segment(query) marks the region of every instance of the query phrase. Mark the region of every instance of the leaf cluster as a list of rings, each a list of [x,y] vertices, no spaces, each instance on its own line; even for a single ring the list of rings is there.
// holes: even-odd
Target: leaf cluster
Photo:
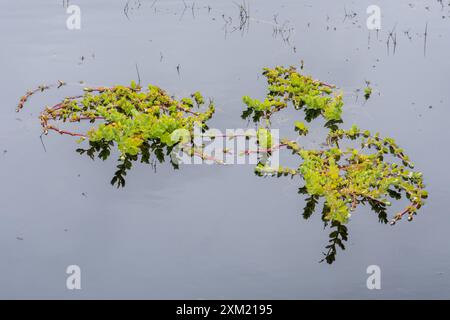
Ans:
[[[320,116],[325,119],[329,131],[323,148],[311,149],[303,147],[298,141],[309,134],[308,127],[301,121],[293,121],[294,129],[298,136],[295,140],[285,138],[281,139],[281,145],[292,152],[298,159],[298,165],[294,167],[279,166],[274,168],[261,160],[255,168],[255,173],[260,176],[283,176],[300,177],[305,184],[299,189],[299,193],[307,196],[303,216],[306,220],[314,213],[320,201],[323,205],[322,220],[336,230],[330,234],[330,240],[324,260],[331,264],[335,259],[337,248],[344,249],[343,241],[347,241],[347,229],[344,225],[349,221],[352,212],[360,205],[369,205],[378,215],[379,222],[388,223],[387,208],[391,206],[391,199],[398,200],[405,196],[409,203],[404,209],[393,216],[391,225],[406,215],[410,221],[422,206],[428,195],[420,172],[413,171],[414,165],[410,159],[392,138],[382,138],[379,133],[372,134],[369,130],[362,130],[355,125],[347,129],[340,128],[343,104],[342,95],[334,93],[334,87],[301,74],[293,67],[277,67],[273,69],[264,69],[263,75],[268,79],[268,93],[264,102],[245,96],[243,100],[247,108],[243,114],[243,118],[251,117],[258,125],[258,131],[270,129],[270,119],[274,114],[291,105],[296,109],[304,111],[304,119],[308,122]],[[371,90],[368,84],[365,94],[370,96]]]
[[[112,183],[122,187],[125,183],[126,170],[131,169],[131,160],[137,160],[140,156],[142,162],[149,163],[150,154],[154,154],[159,162],[164,161],[164,155],[168,155],[172,149],[179,141],[173,133],[178,130],[186,130],[192,134],[195,124],[206,129],[206,123],[212,116],[215,109],[211,100],[205,111],[201,112],[197,110],[205,104],[204,98],[197,92],[188,97],[177,100],[158,87],[150,84],[144,92],[141,87],[132,82],[130,86],[116,86],[109,88],[85,88],[83,96],[66,98],[59,104],[51,108],[47,108],[41,115],[41,122],[45,131],[55,130],[61,133],[75,134],[57,129],[50,121],[69,122],[80,122],[84,120],[98,124],[89,129],[86,134],[77,134],[81,141],[87,139],[90,145],[89,149],[77,149],[81,154],[85,153],[92,158],[96,156],[104,160],[110,156],[112,147],[117,146],[120,153],[118,169]]]

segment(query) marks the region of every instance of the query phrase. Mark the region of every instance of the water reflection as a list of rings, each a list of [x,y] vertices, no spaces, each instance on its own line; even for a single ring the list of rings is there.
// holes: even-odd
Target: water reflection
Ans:
[[[122,155],[119,159],[119,164],[117,165],[117,169],[110,183],[118,188],[125,187],[127,171],[132,170],[133,162],[138,162],[148,164],[151,166],[156,174],[156,166],[158,162],[161,163],[165,162],[166,156],[170,155],[174,147],[175,146],[170,147],[159,141],[153,141],[150,143],[146,141],[140,146],[140,154],[134,155]],[[86,155],[94,160],[96,157],[104,161],[110,157],[111,153],[111,149],[114,145],[114,142],[101,140],[103,141],[89,142],[89,148],[78,148],[76,151],[81,155]],[[174,169],[179,169],[179,164],[171,156],[169,163],[170,163]]]
[[[319,261],[330,264],[335,263],[339,250],[346,250],[346,243],[349,237],[347,225],[336,221],[331,221],[327,218],[330,208],[320,200],[320,196],[311,195],[308,193],[307,188],[303,186],[298,189],[298,194],[305,198],[305,204],[302,213],[302,217],[306,220],[310,219],[317,211],[323,223],[324,229],[329,231],[329,240],[322,252],[323,258]],[[149,164],[156,174],[157,164],[162,164],[167,161],[175,171],[180,169],[180,165],[171,154],[177,146],[168,147],[160,142],[153,142],[151,143],[145,142],[141,148],[142,152],[138,155],[132,156],[128,155],[119,159],[119,163],[110,183],[115,186],[120,187],[125,187],[127,172],[132,169],[134,162]],[[97,158],[103,161],[107,160],[112,154],[113,142],[89,142],[89,148],[80,148],[76,150],[80,155],[85,155],[94,160]],[[359,202],[364,205],[368,204],[372,211],[376,213],[380,223],[385,224],[389,223],[386,205],[380,202],[369,199],[364,199]],[[391,198],[398,200],[402,198],[401,194],[395,191],[391,190],[389,194]],[[256,171],[255,175],[260,176]]]
[[[321,262],[325,261],[329,264],[335,262],[338,249],[345,250],[346,248],[344,242],[348,242],[348,230],[345,225],[336,221],[331,222],[325,218],[329,209],[324,203],[321,210],[321,213],[321,218],[324,224],[324,229],[328,228],[331,232],[329,235],[329,243],[327,244],[323,253],[324,257]],[[319,204],[319,196],[309,195],[305,187],[301,187],[298,191],[299,194],[303,196],[308,196],[305,200],[306,203],[302,215],[305,220],[308,220],[315,212],[320,210],[317,208]],[[373,211],[378,214],[378,221],[383,224],[388,224],[387,211],[387,207],[379,202],[367,200],[367,202]],[[401,198],[400,194],[396,193],[397,200]]]

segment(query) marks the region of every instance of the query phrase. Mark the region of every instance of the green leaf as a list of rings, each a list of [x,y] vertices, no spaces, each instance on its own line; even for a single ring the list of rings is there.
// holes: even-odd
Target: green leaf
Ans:
[[[295,132],[296,130],[299,134],[300,135],[307,135],[309,131],[308,127],[302,122],[296,121],[295,123],[294,121],[295,128]]]
[[[259,128],[257,131],[257,138],[260,148],[265,149],[271,149],[272,147],[272,137],[271,132],[267,129],[263,128]]]

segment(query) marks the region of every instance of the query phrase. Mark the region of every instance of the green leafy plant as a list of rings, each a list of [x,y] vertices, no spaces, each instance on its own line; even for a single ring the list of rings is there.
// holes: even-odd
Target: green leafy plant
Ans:
[[[354,125],[348,130],[339,128],[343,104],[341,94],[336,91],[334,86],[328,85],[301,74],[293,67],[277,67],[273,69],[264,69],[263,75],[267,78],[268,92],[265,100],[262,101],[245,96],[242,100],[247,107],[243,114],[243,118],[251,117],[258,124],[259,130],[270,128],[271,116],[290,106],[305,113],[301,116],[308,122],[320,116],[326,120],[325,126],[329,129],[324,149],[310,149],[302,147],[297,141],[286,138],[281,139],[281,145],[292,152],[298,159],[299,163],[297,167],[282,167],[274,168],[262,161],[255,167],[255,174],[262,176],[284,176],[299,177],[305,182],[299,193],[309,196],[303,215],[307,220],[314,212],[319,201],[323,201],[322,220],[337,230],[332,232],[325,260],[330,263],[334,261],[337,247],[344,249],[343,241],[347,241],[347,230],[344,226],[358,206],[368,204],[378,214],[380,222],[388,223],[386,210],[391,204],[390,199],[399,199],[404,195],[409,203],[405,208],[393,216],[390,223],[394,224],[406,214],[411,221],[428,196],[424,186],[422,174],[412,170],[414,166],[409,158],[393,139],[381,137],[379,133],[373,134]],[[300,137],[308,134],[308,129],[302,121],[294,121],[294,129]]]
[[[263,74],[267,78],[268,86],[268,92],[264,100],[253,99],[247,96],[243,96],[243,101],[248,108],[242,113],[242,118],[247,119],[251,117],[255,123],[263,119],[269,124],[272,115],[290,106],[298,110],[304,110],[304,118],[308,123],[320,116],[326,120],[325,126],[331,128],[336,128],[336,124],[342,123],[342,117],[343,97],[342,93],[336,92],[333,86],[320,81],[315,80],[310,77],[299,74],[295,67],[277,67],[273,69],[265,68]],[[302,126],[301,130],[305,131],[306,127]],[[299,121],[296,125],[301,123]]]
[[[263,74],[267,80],[267,93],[263,101],[246,96],[242,99],[246,107],[241,118],[252,119],[257,125],[256,137],[260,153],[264,154],[255,168],[255,173],[260,176],[288,176],[300,178],[303,182],[298,193],[307,197],[303,215],[304,219],[309,219],[321,203],[323,222],[332,229],[324,260],[330,263],[334,262],[338,248],[345,249],[344,243],[348,238],[347,224],[352,214],[360,205],[369,205],[378,215],[379,222],[389,223],[387,211],[392,199],[398,200],[404,195],[408,202],[405,208],[392,217],[390,223],[394,224],[406,215],[410,221],[422,206],[428,195],[425,189],[422,174],[413,170],[414,164],[392,138],[383,137],[378,133],[373,134],[354,125],[347,129],[342,129],[343,95],[334,86],[302,74],[294,67],[265,68]],[[131,169],[135,160],[155,166],[157,161],[163,162],[176,145],[186,143],[175,132],[184,130],[194,137],[194,126],[199,125],[203,133],[207,128],[206,122],[214,115],[214,106],[211,101],[204,109],[205,101],[199,91],[178,101],[157,86],[149,85],[145,91],[133,81],[129,86],[99,87],[86,87],[82,95],[66,98],[52,107],[47,107],[40,113],[40,120],[45,134],[51,131],[80,138],[80,142],[87,140],[89,148],[76,150],[81,154],[86,154],[93,159],[98,157],[105,161],[111,154],[112,149],[115,145],[119,152],[119,164],[111,183],[119,187],[124,186],[127,171]],[[271,117],[287,108],[292,108],[301,112],[298,120],[293,121],[293,128],[297,135],[296,139],[282,138],[280,144],[276,144],[271,134]],[[309,127],[302,121],[310,122],[318,118],[323,119],[325,128],[328,132],[324,143],[325,147],[313,149],[303,147],[299,141],[309,134]],[[268,160],[274,151],[282,148],[291,152],[298,162],[295,167],[280,166],[275,168],[270,166]],[[83,121],[91,122],[92,126],[85,134],[61,129],[55,123],[79,123]],[[53,86],[41,86],[21,97],[17,110],[21,110],[28,99],[37,92],[46,90]],[[202,147],[187,148],[190,157],[197,156],[222,163],[204,154]],[[368,83],[365,91],[366,99],[370,96],[372,90]],[[172,166],[178,169],[178,164],[171,159]],[[246,150],[244,154],[251,154],[254,150]],[[66,83],[59,81],[58,88]]]
[[[373,90],[371,86],[370,87],[370,82],[368,81],[366,81],[366,86],[364,90],[364,94],[365,100],[367,100],[371,97]]]
[[[150,163],[151,154],[161,163],[179,141],[172,134],[177,130],[186,130],[191,133],[195,125],[200,125],[204,130],[207,121],[211,118],[214,112],[214,106],[211,101],[204,112],[194,111],[195,108],[199,108],[206,103],[198,91],[190,97],[177,100],[170,96],[163,90],[157,86],[149,85],[146,91],[134,82],[129,86],[100,87],[94,88],[89,87],[84,89],[84,95],[66,98],[61,102],[52,107],[45,108],[40,115],[41,124],[46,135],[50,131],[81,138],[79,142],[88,140],[90,148],[76,150],[81,154],[86,154],[92,158],[96,156],[104,160],[110,156],[112,147],[116,145],[120,153],[118,169],[111,182],[119,187],[125,185],[125,179],[126,171],[132,168],[132,162],[140,158],[142,163]],[[78,133],[61,129],[53,123],[58,122],[80,122],[85,121],[98,124],[90,129],[85,133]],[[171,160],[172,166],[177,167],[176,163]]]

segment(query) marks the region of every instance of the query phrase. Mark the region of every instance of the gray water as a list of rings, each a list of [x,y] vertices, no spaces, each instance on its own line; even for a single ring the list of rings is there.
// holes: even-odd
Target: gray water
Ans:
[[[382,11],[382,29],[378,34],[366,28],[366,9],[372,1],[249,1],[251,20],[246,32],[232,31],[238,22],[238,9],[233,1],[194,1],[186,1],[187,11],[182,1],[131,1],[125,11],[126,1],[69,1],[81,7],[81,30],[66,29],[67,14],[63,1],[0,1],[0,83],[1,87],[0,130],[0,298],[187,298],[196,299],[239,298],[450,298],[450,265],[448,191],[449,171],[447,167],[449,138],[450,7],[448,1],[376,1]],[[76,153],[75,139],[54,134],[44,137],[45,151],[39,138],[41,130],[37,116],[42,108],[81,91],[80,80],[90,85],[126,84],[137,77],[135,67],[137,63],[142,83],[154,83],[180,98],[198,90],[208,97],[213,97],[218,109],[210,124],[218,129],[247,127],[247,122],[240,119],[243,94],[262,99],[266,88],[260,69],[267,66],[299,64],[304,59],[305,72],[342,88],[346,96],[345,125],[356,123],[361,127],[394,137],[416,163],[416,168],[423,172],[430,198],[413,222],[402,221],[393,227],[378,223],[377,216],[366,207],[359,207],[349,223],[349,239],[346,251],[339,251],[335,264],[319,263],[329,235],[318,214],[306,221],[301,217],[305,197],[297,195],[300,180],[282,179],[265,179],[254,176],[252,165],[220,166],[185,166],[175,172],[168,164],[159,165],[155,174],[150,166],[138,165],[129,173],[126,187],[118,190],[109,184],[116,165],[115,159],[93,161]],[[33,96],[21,114],[14,113],[17,102],[26,90],[59,79],[75,85]],[[68,290],[66,268],[70,265],[80,265],[82,290]],[[381,290],[368,290],[366,267],[377,264],[381,269]],[[276,125],[285,136],[296,114],[287,111]],[[289,43],[273,33],[274,13],[279,24],[290,30]],[[367,103],[355,90],[365,87],[365,80],[371,81],[375,93]],[[389,52],[386,43],[393,28],[398,40],[394,53],[391,41]],[[311,132],[319,132],[321,124],[313,123]],[[234,18],[227,25],[222,15]],[[428,22],[426,43],[423,34]]]

